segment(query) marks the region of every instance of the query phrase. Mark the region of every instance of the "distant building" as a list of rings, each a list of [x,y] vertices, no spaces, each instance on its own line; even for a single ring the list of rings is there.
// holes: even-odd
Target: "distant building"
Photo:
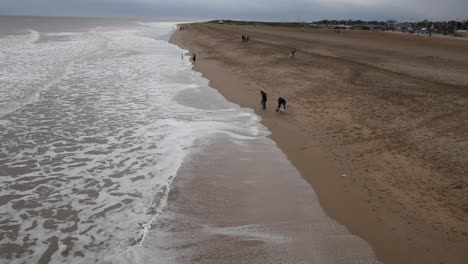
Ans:
[[[457,30],[455,33],[455,35],[461,37],[468,38],[468,30]]]
[[[219,25],[220,24],[224,24],[224,21],[222,20],[218,20]]]
[[[414,28],[413,30],[412,23],[410,22],[399,22],[401,23],[396,23],[395,26],[397,31],[412,33],[414,33]]]
[[[307,24],[308,23],[304,24],[304,27],[313,28],[327,28],[327,25],[321,24],[317,24],[311,23]]]
[[[377,25],[355,25],[351,28],[355,29],[362,30],[385,30],[385,26]]]

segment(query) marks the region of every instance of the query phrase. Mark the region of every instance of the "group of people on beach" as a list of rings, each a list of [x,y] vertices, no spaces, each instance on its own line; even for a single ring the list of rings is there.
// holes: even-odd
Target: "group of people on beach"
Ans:
[[[276,109],[277,112],[285,112],[286,108],[286,100],[282,97],[281,96],[277,99],[278,105]],[[267,93],[265,91],[261,90],[260,89],[261,99],[262,110],[266,110],[267,97]],[[249,42],[250,38],[249,36],[242,35],[242,39],[243,45],[244,45]],[[291,48],[290,58],[293,60],[296,52],[295,48]],[[197,57],[196,53],[193,53],[191,57],[191,58],[194,64],[195,63]],[[184,58],[184,56],[182,53],[181,57]]]
[[[248,43],[250,39],[249,35],[247,35],[247,36],[243,34],[241,37],[242,41],[242,46],[244,46]],[[290,49],[290,54],[289,56],[291,60],[294,60],[296,52],[297,51],[294,47]]]
[[[197,56],[195,52],[194,51],[191,57],[191,58],[194,64],[196,62],[196,58]],[[181,57],[182,61],[184,59],[184,55],[182,52]]]
[[[242,46],[244,46],[248,43],[250,39],[249,35],[247,35],[247,36],[243,34],[241,37],[242,41]],[[297,51],[294,47],[290,49],[290,53],[289,56],[291,60],[294,60],[296,52]]]
[[[286,108],[286,101],[284,98],[280,97],[278,99],[278,105],[276,111],[283,112],[285,112]],[[267,93],[262,90],[260,91],[261,97],[261,101],[262,109],[265,110],[266,110],[267,94]]]
[[[243,35],[242,36],[242,41],[243,45],[245,45],[249,42],[250,38],[247,34],[247,36]]]
[[[282,97],[280,96],[278,99],[278,105],[276,109],[277,112],[285,112],[286,108],[286,100]],[[266,110],[267,97],[267,93],[265,91],[261,90],[260,92],[261,96],[261,101],[262,109],[265,110]],[[244,47],[248,42],[249,42],[250,38],[248,35],[242,35],[242,41]],[[293,60],[295,56],[296,50],[297,52],[296,48],[291,48],[290,59]]]

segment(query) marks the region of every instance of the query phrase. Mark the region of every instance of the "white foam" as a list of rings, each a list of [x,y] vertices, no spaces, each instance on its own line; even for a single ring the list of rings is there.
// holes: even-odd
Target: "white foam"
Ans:
[[[242,226],[222,227],[223,228],[218,227],[204,226],[204,227],[208,232],[219,235],[231,236],[235,236],[242,237],[250,239],[257,239],[270,242],[281,243],[289,242],[291,239],[283,235],[274,234],[269,231],[267,227],[259,225],[246,225]]]
[[[94,36],[86,32],[81,34],[81,38],[76,38],[66,42],[44,42],[36,43],[40,37],[40,33],[31,29],[28,34],[22,35],[11,35],[0,38],[0,81],[3,85],[0,88],[0,117],[13,112],[26,105],[33,103],[39,99],[40,93],[66,76],[73,63],[102,49],[105,39]],[[61,33],[46,33],[45,35],[55,34],[56,35]],[[70,35],[68,32],[63,34]]]
[[[180,54],[185,51],[155,37],[170,33],[173,25],[168,23],[146,25],[139,30],[134,28],[115,30],[100,28],[74,35],[68,41],[37,43],[23,49],[12,49],[10,54],[4,55],[7,70],[1,72],[0,79],[6,83],[7,89],[0,92],[12,98],[22,110],[21,117],[13,115],[5,116],[0,123],[0,137],[2,152],[7,156],[0,164],[3,168],[23,170],[17,175],[10,174],[0,178],[0,194],[20,194],[24,196],[0,207],[12,222],[23,223],[16,239],[5,239],[5,243],[18,243],[40,241],[30,248],[31,254],[26,254],[11,263],[36,261],[48,247],[47,239],[54,236],[59,238],[59,251],[52,256],[52,263],[66,262],[80,251],[84,256],[82,263],[104,263],[130,256],[136,261],[146,235],[166,205],[171,185],[181,165],[192,152],[200,149],[194,145],[202,139],[221,133],[240,139],[251,139],[268,135],[268,131],[259,123],[260,119],[251,111],[226,102],[216,91],[208,87],[208,81],[192,70],[190,62],[180,60]],[[60,210],[74,210],[79,218],[56,221],[54,229],[46,228],[51,217],[41,211],[56,213]],[[202,96],[201,102],[183,103],[178,98],[192,89]],[[39,203],[38,208],[11,207],[19,200]],[[35,93],[39,96],[23,104],[17,99],[22,94]],[[76,239],[67,256],[61,254],[67,248],[64,240],[70,238]],[[18,183],[29,183],[41,180],[34,188],[18,187]],[[23,182],[17,178],[36,177]],[[62,232],[68,228],[77,229],[71,232]],[[74,262],[79,263],[81,259],[74,257]],[[68,36],[67,32],[54,35]],[[38,226],[28,230],[35,222]],[[40,215],[30,215],[36,211]],[[28,215],[24,220],[20,215]]]
[[[71,32],[48,32],[50,33],[45,33],[42,35],[49,36],[60,36],[58,37],[65,36],[79,36],[80,34],[81,33]]]
[[[39,39],[40,35],[40,33],[36,31],[32,30],[28,30],[28,34],[16,35],[11,35],[1,36],[0,39],[0,51],[5,52],[31,47],[30,46]]]

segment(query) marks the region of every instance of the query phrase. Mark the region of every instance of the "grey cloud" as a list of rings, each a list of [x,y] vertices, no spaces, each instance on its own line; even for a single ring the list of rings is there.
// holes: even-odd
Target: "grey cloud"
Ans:
[[[287,1],[271,0],[201,0],[197,1],[191,0],[173,0],[169,1],[153,0],[83,0],[79,1],[67,0],[0,0],[0,15],[40,15],[63,16],[108,16],[169,18],[180,19],[184,18],[191,19],[235,19],[291,21],[303,20],[308,21],[327,18],[336,19],[397,19],[401,20],[432,19],[468,19],[468,0],[462,0],[364,0],[291,0]]]

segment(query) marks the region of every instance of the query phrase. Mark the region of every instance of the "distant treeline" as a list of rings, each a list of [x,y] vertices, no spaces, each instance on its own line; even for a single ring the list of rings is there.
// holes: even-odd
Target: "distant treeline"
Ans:
[[[444,22],[437,21],[435,22],[424,20],[425,21],[414,23],[413,22],[414,26],[412,27],[421,28],[421,27],[432,28],[436,32],[447,34],[451,34],[458,30],[468,30],[468,20],[462,21],[442,21]]]
[[[390,29],[398,27],[426,28],[433,28],[437,32],[452,33],[457,30],[468,30],[468,20],[460,21],[433,21],[425,20],[417,22],[399,22],[394,20],[380,21],[349,20],[323,20],[314,22],[310,24],[323,25],[348,25],[352,26],[359,25],[375,25],[388,27]]]
[[[323,20],[319,21],[311,22],[311,24],[322,25],[351,25],[349,26],[356,25],[375,25],[384,26],[388,23],[387,22],[381,21],[373,21],[355,20]]]
[[[214,21],[209,21],[209,23],[220,23],[220,21],[225,24],[238,25],[258,25],[273,26],[292,27],[303,27],[305,23],[301,22],[272,22],[252,21],[245,21],[227,20],[212,20]]]
[[[261,25],[272,26],[295,27],[303,27],[311,25],[319,25],[323,26],[334,25],[361,26],[369,25],[385,27],[388,30],[395,30],[398,28],[410,28],[417,29],[426,28],[434,32],[446,34],[451,34],[458,30],[468,30],[468,20],[460,21],[433,21],[425,20],[418,22],[401,22],[393,20],[382,21],[350,20],[323,20],[312,22],[272,22],[250,21],[221,20],[219,20],[214,20],[209,23],[220,23],[220,21],[225,24],[242,25]]]

